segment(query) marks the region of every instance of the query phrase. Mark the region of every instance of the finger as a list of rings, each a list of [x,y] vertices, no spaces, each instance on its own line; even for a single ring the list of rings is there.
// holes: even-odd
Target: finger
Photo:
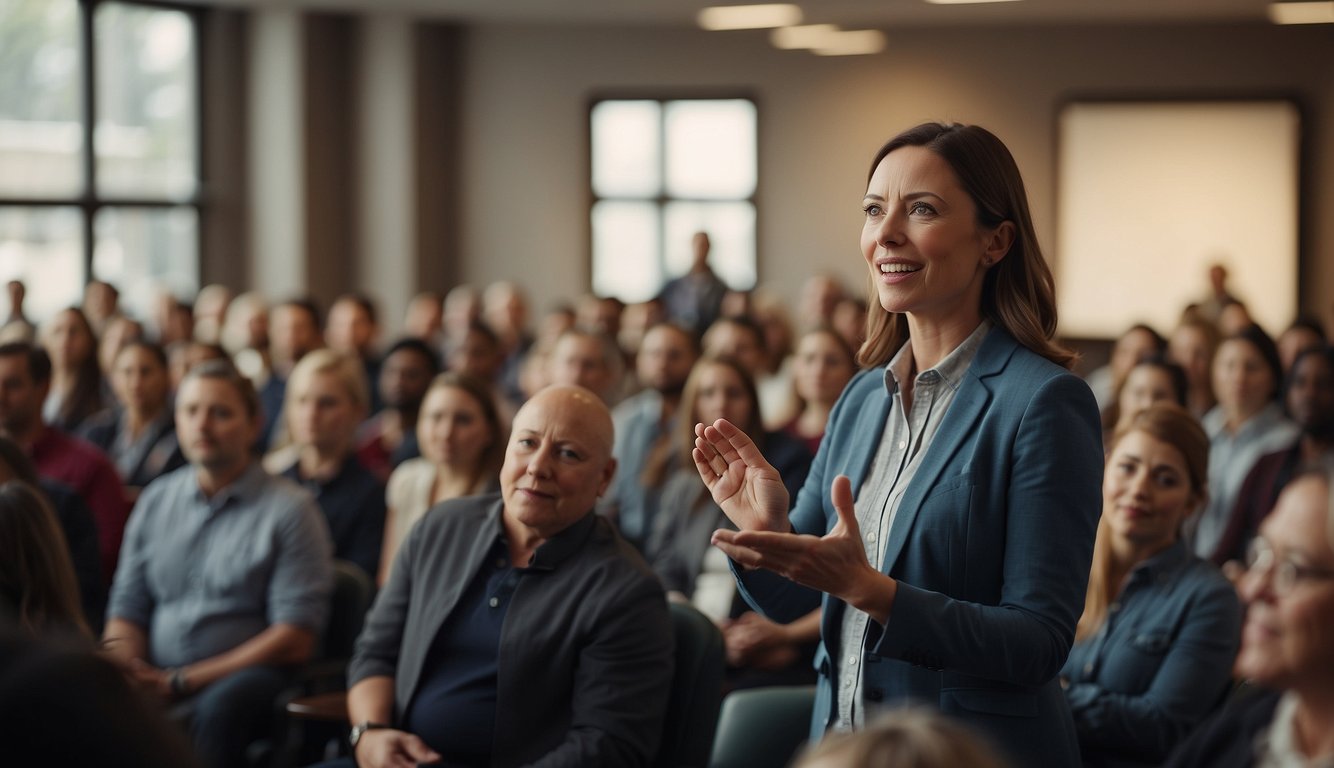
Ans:
[[[720,442],[727,447],[719,449],[723,457],[729,464],[734,458],[739,458],[748,466],[765,466],[769,464],[752,439],[743,431],[725,419],[720,419],[711,424],[711,428],[721,440],[714,440],[716,448]],[[706,436],[710,435],[710,428],[706,428],[705,432]]]
[[[795,554],[806,552],[820,540],[816,537],[807,535],[790,533],[781,533],[770,531],[736,531],[732,541],[736,545],[747,547],[761,553],[778,553]]]
[[[441,756],[429,747],[418,737],[414,735],[410,735],[403,741],[403,750],[416,762],[435,762],[440,760]]]
[[[746,568],[756,568],[761,566],[761,558],[759,554],[748,548],[739,546],[724,539],[718,538],[716,533],[712,543],[732,560]]]
[[[839,475],[833,479],[831,487],[831,500],[838,516],[838,521],[848,535],[860,538],[860,534],[851,487],[850,479],[844,475]]]

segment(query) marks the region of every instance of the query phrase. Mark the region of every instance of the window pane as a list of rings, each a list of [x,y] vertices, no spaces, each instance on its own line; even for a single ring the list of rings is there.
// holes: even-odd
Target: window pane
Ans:
[[[0,0],[0,194],[30,197],[76,196],[84,189],[80,159],[82,149],[78,28],[78,9],[75,0]]]
[[[614,296],[626,302],[642,301],[655,296],[661,286],[662,279],[659,244],[660,226],[657,206],[652,203],[603,201],[594,205],[592,211],[593,272],[592,277],[593,292],[602,296]]]
[[[755,206],[747,202],[701,203],[674,202],[666,204],[664,227],[666,269],[669,277],[683,274],[689,269],[692,256],[690,247],[693,234],[700,231],[708,233],[711,244],[709,263],[717,275],[730,287],[740,290],[752,289],[756,282]]]
[[[594,106],[591,117],[592,177],[594,194],[601,197],[655,197],[660,193],[661,135],[661,107],[655,101],[603,101]]]
[[[21,280],[27,288],[23,309],[28,319],[36,324],[59,310],[80,302],[84,281],[82,223],[80,211],[73,208],[0,207],[0,281]],[[9,318],[11,310],[6,291],[3,319]]]
[[[98,117],[95,134],[99,194],[184,198],[196,189],[196,47],[192,22],[185,12],[110,3],[98,6],[94,20],[97,56],[96,100]]]
[[[198,218],[194,208],[156,209],[126,208],[107,208],[98,212],[94,222],[95,240],[93,272],[97,279],[113,284],[120,290],[120,304],[131,315],[140,319],[153,317],[151,310],[159,292],[166,289],[179,297],[192,297],[198,288]]]
[[[746,100],[697,100],[668,102],[664,114],[666,157],[667,195],[674,197],[715,198],[748,198],[755,192],[757,171],[756,112],[754,104]]]

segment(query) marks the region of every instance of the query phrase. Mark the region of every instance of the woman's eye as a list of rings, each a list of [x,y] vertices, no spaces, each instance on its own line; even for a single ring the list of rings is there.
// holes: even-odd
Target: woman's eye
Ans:
[[[909,209],[910,214],[926,215],[933,214],[936,212],[932,205],[919,201],[913,203]]]
[[[882,207],[878,204],[873,203],[864,206],[863,209],[865,215],[869,217],[878,217],[883,211]]]

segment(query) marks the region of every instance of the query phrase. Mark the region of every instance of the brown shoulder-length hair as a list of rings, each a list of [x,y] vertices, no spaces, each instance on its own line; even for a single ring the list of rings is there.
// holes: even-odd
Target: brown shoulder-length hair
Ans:
[[[9,604],[20,627],[27,632],[40,636],[55,632],[73,632],[85,637],[92,637],[82,614],[77,582],[65,537],[53,512],[41,492],[21,480],[11,480],[0,485],[0,599]]]
[[[1039,247],[1022,178],[1011,153],[995,135],[978,126],[956,124],[924,123],[899,134],[879,149],[869,169],[868,182],[883,159],[892,152],[906,146],[926,147],[946,161],[976,206],[979,225],[991,229],[1008,220],[1015,226],[1015,238],[1007,254],[985,272],[982,294],[982,316],[1007,331],[1015,340],[1035,353],[1069,369],[1074,364],[1075,354],[1054,341],[1057,319],[1054,280]],[[875,310],[880,302],[871,283],[866,339],[858,354],[858,363],[867,368],[885,365],[909,337],[906,314]]]
[[[1120,427],[1113,436],[1108,453],[1109,458],[1121,440],[1131,432],[1142,432],[1175,448],[1184,460],[1190,488],[1196,500],[1197,510],[1207,501],[1209,438],[1198,420],[1182,406],[1163,400],[1137,412]],[[1111,554],[1110,530],[1105,511],[1097,530],[1084,610],[1076,629],[1076,640],[1082,640],[1095,634],[1106,620],[1108,608],[1119,590],[1124,573],[1117,573]],[[1115,471],[1110,461],[1105,471]]]
[[[474,375],[456,371],[449,371],[437,375],[430,383],[422,400],[423,404],[430,393],[438,389],[457,389],[472,398],[478,405],[484,421],[492,431],[493,439],[480,456],[472,486],[480,491],[497,478],[504,459],[509,433],[501,417],[495,395],[488,384]],[[419,420],[419,427],[423,422]]]

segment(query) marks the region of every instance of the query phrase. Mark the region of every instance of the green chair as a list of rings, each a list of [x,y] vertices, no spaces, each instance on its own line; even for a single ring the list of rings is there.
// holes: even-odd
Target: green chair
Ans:
[[[815,690],[813,686],[778,686],[740,690],[730,693],[723,701],[709,768],[783,768],[789,764],[809,735]]]
[[[659,752],[653,763],[655,768],[702,768],[707,765],[713,741],[722,695],[725,661],[723,638],[718,628],[698,610],[686,604],[672,603],[670,609],[675,645],[675,668]]]

